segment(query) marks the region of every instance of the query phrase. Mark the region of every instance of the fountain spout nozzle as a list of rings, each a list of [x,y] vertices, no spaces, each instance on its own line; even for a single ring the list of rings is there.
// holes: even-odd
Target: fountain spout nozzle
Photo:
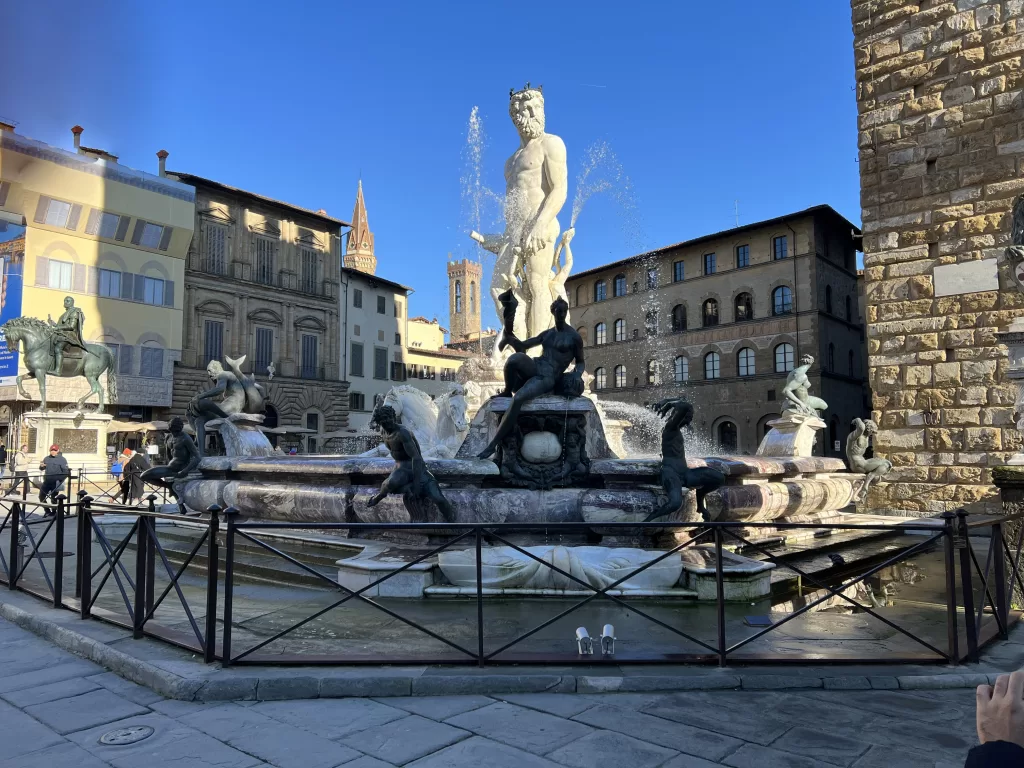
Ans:
[[[609,624],[604,625],[602,635],[600,641],[602,655],[614,655],[615,651],[615,643],[616,639],[614,635],[614,626]]]
[[[578,646],[578,651],[579,655],[593,655],[593,641],[585,627],[579,627],[576,631],[576,638]]]

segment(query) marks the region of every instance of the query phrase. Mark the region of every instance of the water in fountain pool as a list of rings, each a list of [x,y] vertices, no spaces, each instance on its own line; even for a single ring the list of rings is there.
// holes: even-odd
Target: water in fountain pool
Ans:
[[[620,419],[628,422],[632,425],[624,431],[623,443],[627,453],[626,459],[649,456],[660,456],[661,448],[661,435],[664,423],[658,415],[648,408],[634,404],[600,398],[599,402],[606,416],[611,419]],[[686,445],[687,455],[691,457],[704,456],[711,456],[721,453],[720,449],[709,436],[697,430],[686,431]],[[674,396],[686,396],[681,391]]]

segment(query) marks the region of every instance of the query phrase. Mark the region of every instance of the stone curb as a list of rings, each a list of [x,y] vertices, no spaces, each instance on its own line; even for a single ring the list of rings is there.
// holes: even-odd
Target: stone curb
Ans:
[[[419,673],[382,675],[378,669],[343,667],[317,674],[304,670],[291,676],[277,668],[265,676],[237,676],[216,666],[195,665],[208,674],[193,678],[182,677],[8,603],[0,602],[1,617],[46,639],[61,648],[100,665],[126,679],[149,688],[167,698],[188,701],[291,700],[320,698],[515,694],[520,693],[646,693],[727,690],[921,690],[964,689],[993,683],[1000,673],[976,672],[923,675],[895,675],[822,677],[805,674],[744,674],[739,668],[726,669],[720,674],[693,675],[581,676],[508,673],[462,674],[455,670],[448,674],[424,675]]]

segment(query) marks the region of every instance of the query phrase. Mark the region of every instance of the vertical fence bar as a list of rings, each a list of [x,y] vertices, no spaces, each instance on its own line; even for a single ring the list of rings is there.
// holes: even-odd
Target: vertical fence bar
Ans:
[[[1008,636],[1009,608],[1007,598],[1005,564],[1004,558],[1010,556],[1004,551],[1003,542],[1003,524],[998,522],[991,527],[990,546],[994,548],[993,557],[994,566],[993,577],[995,584],[994,604],[993,608],[998,617],[1001,638],[1005,640]]]
[[[150,530],[147,539],[147,561],[146,602],[146,616],[152,611],[155,599],[156,541],[157,527],[157,518],[149,518]],[[149,500],[149,511],[155,514],[155,495],[150,495]]]
[[[8,563],[9,561],[9,574],[8,585],[10,590],[15,590],[17,586],[17,580],[20,569],[20,530],[22,511],[24,507],[24,503],[13,502],[12,505]]]
[[[55,524],[53,592],[53,607],[58,608],[62,607],[63,587],[63,573],[65,522],[65,515],[68,509],[67,498],[64,494],[59,494],[57,500],[57,506]]]
[[[229,506],[224,512],[226,525],[225,570],[222,646],[222,667],[228,667],[231,663],[231,639],[232,617],[233,583],[234,547],[235,526],[234,521],[237,509]]]
[[[963,598],[968,659],[971,663],[976,663],[979,657],[978,646],[978,627],[974,610],[973,579],[969,533],[966,521],[968,512],[961,508],[957,513],[958,541],[957,545],[960,551],[960,569]]]
[[[80,618],[89,619],[91,612],[92,589],[91,544],[92,518],[91,509],[92,497],[87,495],[82,497],[79,509],[80,548],[78,554],[80,580],[79,584],[80,610]]]
[[[215,504],[208,507],[210,516],[207,547],[207,568],[208,572],[206,614],[206,632],[204,654],[204,662],[208,664],[216,660],[217,601],[219,568],[219,556],[217,540],[221,507]]]
[[[722,530],[717,526],[714,530],[714,541],[716,561],[716,604],[718,628],[718,644],[719,666],[724,668],[727,664],[727,656],[725,614],[724,578],[724,571],[722,541]]]
[[[945,559],[947,604],[947,653],[952,664],[959,664],[957,603],[956,592],[957,586],[954,547],[955,530],[954,526],[956,518],[954,512],[946,511],[941,514],[945,525],[943,538]]]
[[[478,666],[485,667],[484,642],[483,603],[482,580],[482,543],[483,533],[481,528],[477,528],[475,542],[477,609],[478,651]]]
[[[146,605],[146,589],[148,542],[148,528],[144,517],[139,514],[136,539],[136,570],[133,627],[133,639],[142,639]]]
[[[85,528],[83,526],[83,516],[82,511],[87,495],[84,490],[79,490],[77,493],[78,504],[76,518],[75,574],[75,589],[74,596],[77,600],[81,598],[83,576],[82,565],[82,555],[85,544],[84,543]]]

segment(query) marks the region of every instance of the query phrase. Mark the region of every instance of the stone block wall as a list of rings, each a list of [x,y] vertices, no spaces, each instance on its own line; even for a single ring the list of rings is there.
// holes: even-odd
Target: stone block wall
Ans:
[[[1020,448],[1021,436],[1012,426],[1014,392],[1006,378],[1006,352],[994,336],[1024,311],[1024,295],[1013,287],[1001,256],[1010,236],[1012,202],[1024,191],[1024,0],[853,0],[864,250],[866,314],[873,415],[880,428],[874,452],[891,460],[896,469],[868,500],[872,507],[925,515],[966,506],[970,511],[995,511],[998,507],[991,470]]]

